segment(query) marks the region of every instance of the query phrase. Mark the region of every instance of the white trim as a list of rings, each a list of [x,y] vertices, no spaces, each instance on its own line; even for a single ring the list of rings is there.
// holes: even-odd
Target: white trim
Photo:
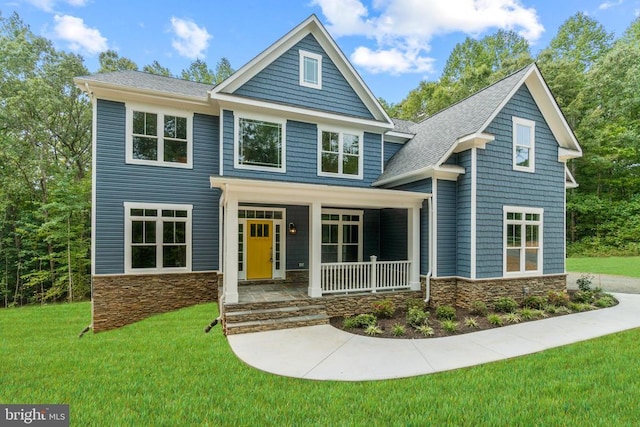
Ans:
[[[575,179],[573,175],[568,168],[568,167],[565,163],[565,188],[577,188],[579,185]]]
[[[384,159],[385,153],[384,144],[385,146],[384,139],[384,135],[380,135],[381,153],[381,162],[380,173],[382,174],[384,171],[385,163]]]
[[[363,180],[364,160],[364,132],[358,130],[346,128],[317,125],[317,176]],[[323,132],[338,133],[338,172],[336,173],[322,171],[322,156],[323,152],[322,139]],[[342,173],[344,155],[343,150],[343,139],[345,134],[356,136],[358,137],[358,175],[353,175]]]
[[[233,147],[234,153],[234,169],[241,169],[280,173],[286,173],[286,126],[287,120],[283,118],[269,115],[250,113],[239,111],[234,111]],[[267,123],[280,125],[281,135],[281,149],[280,158],[281,163],[280,167],[273,167],[254,165],[249,165],[240,163],[238,154],[239,146],[239,121],[242,119],[261,121]]]
[[[224,133],[224,111],[221,107],[219,110],[219,159],[218,157],[219,165],[219,175],[222,176],[224,175],[224,137],[223,139]]]
[[[363,222],[364,212],[363,210],[343,209],[321,209],[321,226],[328,224],[338,224],[338,243],[337,241],[338,251],[337,256],[338,258],[336,262],[345,262],[342,258],[342,247],[344,246],[343,225],[346,224],[358,224],[358,258],[357,262],[363,262],[363,249],[364,243],[363,238],[364,234],[363,229]],[[358,221],[353,221],[343,222],[342,215],[358,216]],[[339,215],[339,220],[326,220],[322,219],[322,215]],[[325,245],[321,241],[321,248]]]
[[[303,50],[299,50],[299,82],[300,86],[316,89],[322,89],[322,55]],[[316,61],[317,68],[316,69],[317,79],[316,83],[309,82],[305,80],[305,59],[309,58]]]
[[[435,178],[443,180],[457,181],[458,177],[466,173],[466,172],[463,166],[443,164],[438,166],[432,166],[408,172],[394,177],[379,181],[374,182],[373,186],[378,187],[384,186],[390,184],[391,187],[413,182],[423,179],[431,178]]]
[[[433,225],[432,229],[433,233],[433,248],[432,252],[433,258],[433,265],[429,266],[434,277],[437,277],[438,265],[438,247],[437,249],[438,241],[438,227],[437,225],[438,217],[437,188],[437,179],[433,178],[432,181],[432,206],[433,214],[432,212]]]
[[[433,199],[431,198],[427,200],[428,208],[428,253],[429,267],[428,274],[433,276],[434,260],[434,249],[433,230],[434,232],[433,221],[434,214],[433,209]]]
[[[563,193],[563,270],[566,274],[566,254],[567,234],[567,228],[566,201],[566,197],[567,193],[565,188],[565,190]],[[566,164],[565,167],[566,169]]]
[[[540,276],[544,270],[544,250],[544,209],[540,208],[517,206],[513,206],[503,205],[503,234],[502,238],[503,252],[503,274],[505,278],[518,277]],[[526,256],[521,256],[521,263],[520,270],[516,272],[507,272],[507,228],[508,222],[512,223],[516,223],[521,226],[529,225],[537,225],[539,238],[538,249],[537,269],[528,271],[524,267],[526,260]],[[507,220],[507,213],[519,213],[523,215],[523,220]],[[536,214],[540,216],[539,221],[526,221],[525,214]],[[523,229],[521,236],[521,246],[520,250],[526,249],[526,234]]]
[[[495,136],[494,135],[482,132],[478,132],[457,139],[456,143],[452,146],[439,163],[440,165],[446,158],[447,160],[452,153],[458,153],[466,150],[472,148],[477,148],[484,149],[486,146],[486,144],[495,140]]]
[[[272,279],[285,279],[286,269],[286,235],[288,231],[286,228],[286,208],[258,206],[243,206],[239,204],[238,211],[242,210],[247,211],[269,211],[273,212],[277,211],[282,213],[281,219],[271,218],[260,218],[254,217],[250,218],[246,216],[242,219],[238,214],[238,225],[243,225],[243,255],[242,260],[243,266],[243,270],[238,269],[238,280],[252,280],[246,278],[247,259],[246,255],[248,230],[247,227],[247,221],[271,221],[273,226],[272,239],[272,257],[273,261],[272,266]],[[276,230],[275,225],[280,225],[280,268],[276,270]]]
[[[535,138],[535,121],[513,116],[512,119],[512,160],[513,170],[518,171],[534,173],[535,171],[535,145],[536,147]],[[518,126],[529,128],[530,147],[526,147],[529,149],[529,166],[521,166],[517,165],[517,147],[523,146],[518,144],[517,131]]]
[[[470,229],[470,275],[471,279],[476,279],[477,261],[477,148],[473,147],[471,150],[471,196]]]
[[[153,274],[184,273],[192,271],[192,217],[193,205],[187,204],[142,203],[130,202],[124,202],[124,258],[125,274]],[[155,244],[157,249],[156,256],[157,264],[156,268],[133,268],[131,265],[131,242],[132,230],[131,209],[150,209],[159,211],[156,217],[156,240]],[[163,228],[159,225],[163,223],[162,210],[180,210],[187,211],[187,215],[186,219],[180,221],[185,223],[186,266],[177,268],[162,268],[162,238]]]
[[[126,154],[125,158],[127,164],[145,165],[176,168],[193,169],[193,119],[194,115],[193,111],[181,110],[158,106],[150,104],[142,104],[130,102],[126,102],[126,122],[125,126],[126,138]],[[157,141],[157,160],[149,160],[135,159],[133,156],[133,110],[141,112],[155,114],[157,115],[157,133],[156,137]],[[174,116],[186,119],[187,147],[187,163],[170,162],[164,161],[164,140],[163,125],[165,116]]]
[[[394,143],[403,144],[414,137],[415,137],[415,133],[402,132],[391,130],[384,134],[385,141]]]

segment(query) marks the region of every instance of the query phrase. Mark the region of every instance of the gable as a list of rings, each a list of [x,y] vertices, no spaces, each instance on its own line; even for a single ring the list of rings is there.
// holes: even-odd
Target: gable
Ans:
[[[371,113],[311,33],[301,40],[235,91],[232,94],[267,101],[293,105],[300,107],[353,116],[366,119],[375,119]],[[300,50],[317,54],[322,56],[322,88],[318,89],[301,86],[299,82],[299,60]]]

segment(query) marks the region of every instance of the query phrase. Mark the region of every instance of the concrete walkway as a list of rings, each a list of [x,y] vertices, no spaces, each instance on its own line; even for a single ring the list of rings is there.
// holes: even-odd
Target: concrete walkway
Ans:
[[[533,353],[630,329],[640,327],[640,295],[624,294],[614,294],[621,304],[611,308],[563,316],[449,337],[424,339],[394,339],[372,338],[348,333],[328,325],[315,326],[293,329],[235,335],[227,337],[231,347],[240,359],[258,369],[283,376],[319,380],[360,381],[409,377],[472,366]]]
[[[640,278],[635,278],[616,275],[611,275],[588,273],[567,273],[567,289],[578,289],[576,282],[582,275],[589,275],[593,277],[592,281],[593,285],[600,287],[607,292],[640,294]]]

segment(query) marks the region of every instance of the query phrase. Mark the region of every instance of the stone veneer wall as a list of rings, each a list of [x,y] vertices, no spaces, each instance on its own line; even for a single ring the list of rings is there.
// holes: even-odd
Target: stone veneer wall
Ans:
[[[398,308],[406,306],[406,300],[413,298],[423,298],[424,293],[421,291],[399,291],[395,292],[382,292],[365,294],[349,295],[331,295],[325,296],[320,299],[325,306],[327,315],[331,317],[342,316],[348,316],[366,313],[370,313],[372,309],[372,303],[376,301],[387,299],[391,300]]]
[[[482,301],[489,305],[493,304],[498,297],[510,297],[521,303],[525,296],[534,295],[545,296],[550,291],[561,291],[566,290],[566,274],[548,276],[524,278],[510,278],[479,280],[474,280],[459,278],[430,279],[431,291],[430,305],[435,306],[447,304],[469,309],[471,302],[478,300]],[[526,287],[528,291],[526,295],[524,291]]]
[[[100,332],[116,328],[139,321],[152,315],[166,312],[201,303],[213,302],[217,300],[218,281],[223,277],[216,272],[206,273],[166,274],[152,275],[130,275],[96,276],[92,277],[93,285],[92,301],[93,309],[93,332]]]

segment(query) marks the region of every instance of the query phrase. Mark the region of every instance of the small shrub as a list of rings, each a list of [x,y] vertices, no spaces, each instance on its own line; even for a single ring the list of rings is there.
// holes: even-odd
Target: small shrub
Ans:
[[[418,298],[410,298],[406,300],[406,307],[407,311],[410,309],[414,308],[418,308],[424,311],[425,303],[422,299]]]
[[[588,291],[581,290],[574,292],[572,300],[575,302],[580,303],[589,303],[593,302],[594,298],[592,291]]]
[[[392,326],[392,332],[394,336],[404,336],[406,333],[406,329],[404,325],[397,323]]]
[[[426,337],[433,336],[435,332],[434,332],[433,328],[425,324],[417,326],[416,329],[416,330],[424,336]]]
[[[533,309],[543,309],[546,304],[547,306],[547,298],[543,296],[538,296],[532,295],[527,297],[526,297],[523,302],[523,307]]]
[[[549,304],[553,305],[557,307],[564,306],[566,307],[570,301],[569,296],[566,291],[549,291],[547,299]]]
[[[348,329],[353,329],[358,327],[357,324],[355,317],[345,317],[343,321],[343,328]]]
[[[452,320],[448,319],[440,321],[441,326],[447,333],[454,334],[458,332],[458,323]]]
[[[441,306],[436,307],[436,317],[440,320],[451,320],[455,319],[456,312],[455,308],[449,305],[445,305]]]
[[[427,323],[428,317],[428,313],[422,309],[418,308],[409,308],[407,315],[407,323],[413,327],[416,328]]]
[[[466,317],[464,320],[465,327],[466,326],[470,328],[478,328],[479,326],[478,322],[477,322],[476,318],[472,317]]]
[[[544,318],[549,317],[547,313],[545,310],[539,309],[536,309],[532,310],[534,318]]]
[[[372,314],[360,314],[354,317],[353,316],[355,328],[365,328],[371,325],[376,325],[377,323],[377,318]]]
[[[593,276],[589,274],[582,274],[576,281],[577,286],[578,284],[578,289],[581,291],[587,292],[591,290],[593,283],[594,276]]]
[[[503,313],[510,313],[514,312],[518,308],[518,304],[513,298],[509,297],[500,297],[495,301],[494,306],[495,311]]]
[[[576,312],[580,312],[589,311],[595,308],[595,307],[590,304],[584,303],[582,303],[570,302],[568,307],[571,311]]]
[[[557,314],[558,312],[558,307],[555,307],[557,306],[551,304],[547,304],[544,308],[544,312],[551,314]]]
[[[571,311],[568,307],[564,306],[558,306],[560,307],[556,307],[556,314],[567,314],[571,313]]]
[[[374,302],[372,305],[372,310],[374,315],[379,318],[392,318],[396,310],[395,304],[389,299],[385,299],[383,300]]]
[[[610,307],[616,304],[616,301],[611,295],[607,294],[603,294],[602,296],[594,301],[594,305],[597,307],[602,308]]]
[[[514,312],[509,312],[511,313],[507,313],[502,316],[504,320],[508,323],[519,323],[523,320],[522,319],[519,314],[518,314]]]
[[[526,307],[519,310],[518,313],[520,316],[522,320],[531,320],[535,318],[536,317],[534,314],[534,309]]]
[[[486,304],[482,301],[476,300],[471,303],[469,310],[470,314],[476,315],[485,316],[488,314],[488,309]]]
[[[489,323],[495,326],[502,326],[503,324],[503,320],[501,316],[497,314],[493,313],[487,316],[487,321],[488,319]]]
[[[376,324],[370,324],[372,325],[368,325],[365,329],[365,334],[370,335],[368,336],[373,336],[377,335],[382,334],[382,329]]]

